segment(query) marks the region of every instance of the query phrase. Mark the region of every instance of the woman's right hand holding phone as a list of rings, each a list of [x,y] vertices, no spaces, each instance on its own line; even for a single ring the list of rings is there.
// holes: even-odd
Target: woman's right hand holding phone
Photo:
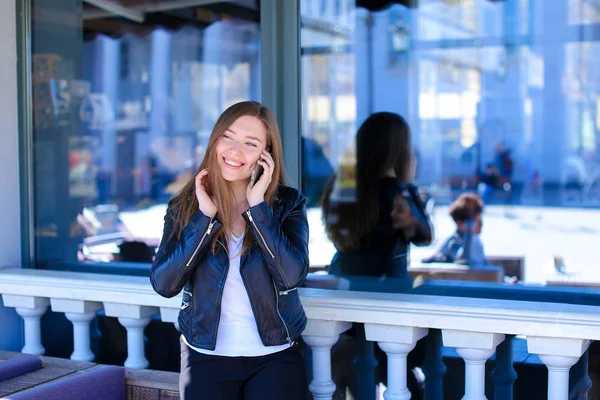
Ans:
[[[197,199],[199,204],[199,208],[202,213],[207,216],[213,218],[217,213],[217,208],[213,201],[210,197],[206,191],[206,188],[203,182],[203,179],[208,173],[207,169],[203,169],[195,178],[195,190]]]

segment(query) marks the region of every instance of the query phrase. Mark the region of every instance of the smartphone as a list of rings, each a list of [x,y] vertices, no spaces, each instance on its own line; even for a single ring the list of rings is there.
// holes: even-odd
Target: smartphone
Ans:
[[[256,183],[260,178],[263,172],[264,172],[264,168],[261,165],[257,164],[252,171],[251,176],[250,184],[250,188],[253,188]]]
[[[263,172],[264,172],[264,168],[260,165],[257,163],[253,170],[252,169],[250,184],[250,188],[253,188],[256,183],[260,178]],[[270,148],[267,148],[267,150],[270,154]]]

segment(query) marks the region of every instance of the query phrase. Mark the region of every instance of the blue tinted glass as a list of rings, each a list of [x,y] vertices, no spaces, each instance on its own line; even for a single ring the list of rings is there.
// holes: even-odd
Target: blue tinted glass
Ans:
[[[260,100],[260,13],[255,1],[201,2],[200,6],[184,2],[137,0],[102,2],[106,8],[101,9],[79,0],[33,0],[32,68],[35,171],[35,219],[36,257],[39,266],[86,261],[110,262],[115,260],[150,262],[162,233],[163,218],[168,200],[184,183],[200,162],[215,120],[227,106],[242,100]]]
[[[435,238],[429,246],[411,246],[409,269],[413,269],[412,277],[428,273],[422,261],[433,256],[459,228],[450,214],[450,205],[464,192],[476,193],[484,202],[479,239],[489,263],[505,267],[500,275],[471,279],[514,283],[513,276],[523,283],[598,286],[600,277],[594,262],[600,255],[597,244],[600,237],[600,71],[597,67],[600,50],[600,13],[595,1],[475,0],[396,2],[387,8],[374,10],[357,7],[355,1],[340,1],[338,7],[317,8],[315,1],[303,0],[301,4],[302,31],[303,189],[308,197],[311,228],[311,263],[315,266],[329,265],[337,251],[321,219],[320,201],[327,181],[336,170],[339,174],[335,185],[353,186],[357,153],[355,138],[359,126],[371,115],[385,110],[404,116],[411,129],[413,180],[422,194],[435,229]],[[378,140],[378,132],[372,132],[372,141]],[[410,8],[398,3],[419,4]],[[458,272],[449,278],[460,279]]]

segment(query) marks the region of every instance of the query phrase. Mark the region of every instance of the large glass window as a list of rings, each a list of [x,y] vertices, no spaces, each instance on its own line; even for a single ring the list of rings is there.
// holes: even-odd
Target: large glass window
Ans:
[[[183,185],[200,161],[213,125],[220,114],[227,106],[242,100],[260,100],[260,12],[257,1],[249,0],[198,2],[171,0],[33,0],[32,72],[33,94],[35,214],[35,244],[37,265],[53,267],[73,263],[125,261],[150,262],[162,233],[162,220],[168,199]]]
[[[517,275],[526,284],[559,284],[599,286],[600,276],[594,261],[599,258],[600,220],[600,71],[598,66],[600,50],[599,3],[591,0],[474,0],[394,2],[384,9],[366,10],[353,0],[329,1],[301,0],[302,85],[304,169],[303,187],[310,200],[311,264],[328,265],[337,249],[326,238],[318,202],[328,176],[354,157],[354,137],[360,124],[373,112],[390,111],[403,115],[412,129],[413,153],[417,163],[415,180],[425,197],[433,199],[429,208],[437,235],[431,247],[411,247],[411,267],[419,267],[422,260],[432,255],[457,228],[449,213],[449,206],[462,192],[477,192],[485,201],[481,239],[490,261],[506,265],[522,262],[522,267],[507,267],[506,275]],[[485,185],[491,173],[495,184]]]

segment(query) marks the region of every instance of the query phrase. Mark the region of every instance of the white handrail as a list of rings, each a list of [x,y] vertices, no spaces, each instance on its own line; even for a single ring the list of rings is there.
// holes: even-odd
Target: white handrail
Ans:
[[[406,358],[419,339],[427,335],[430,329],[441,330],[444,346],[454,347],[466,363],[465,392],[471,399],[484,400],[485,362],[508,335],[526,336],[529,353],[538,354],[549,370],[549,400],[568,398],[569,370],[587,349],[591,340],[600,340],[600,314],[597,307],[582,305],[387,293],[364,292],[303,288],[299,293],[309,321],[303,336],[305,341],[313,350],[314,377],[309,389],[317,399],[331,399],[335,389],[330,370],[330,351],[341,333],[350,328],[353,322],[363,323],[368,343],[377,342],[391,361],[388,380],[395,382],[389,389],[388,398],[406,398],[408,393],[402,377],[406,372]],[[167,300],[153,291],[148,277],[141,277],[45,270],[0,268],[0,292],[5,306],[15,308],[25,321],[25,351],[36,354],[42,354],[40,319],[50,304],[54,311],[63,312],[76,327],[74,359],[94,357],[89,348],[89,322],[101,307],[108,316],[117,317],[128,333],[128,356],[125,366],[144,369],[149,364],[144,354],[143,331],[152,316],[159,313],[164,322],[175,322],[181,305],[181,294]]]
[[[371,323],[441,329],[448,329],[533,336],[573,338],[600,340],[600,313],[595,306],[488,299],[478,299],[422,295],[345,291],[303,288],[298,291],[309,319]],[[153,291],[148,278],[142,277],[44,270],[10,268],[0,270],[0,294],[114,303],[178,309],[181,305],[181,295],[168,299],[161,297]]]

